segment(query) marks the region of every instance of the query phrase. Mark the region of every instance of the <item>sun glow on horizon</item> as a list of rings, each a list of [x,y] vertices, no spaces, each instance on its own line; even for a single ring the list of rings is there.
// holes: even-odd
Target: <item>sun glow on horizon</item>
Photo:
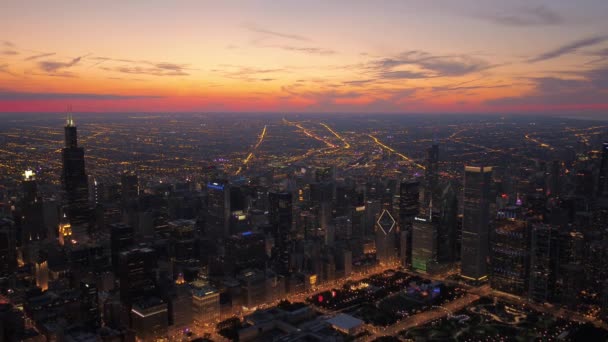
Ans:
[[[495,1],[484,2],[464,1],[459,6],[419,1],[356,2],[342,3],[299,2],[287,1],[280,4],[227,1],[222,3],[153,1],[145,4],[113,1],[96,5],[59,1],[51,3],[28,3],[9,0],[0,16],[3,28],[0,38],[0,112],[61,111],[69,104],[81,112],[162,111],[376,112],[395,113],[418,112],[598,112],[608,109],[608,25],[603,18],[608,12],[608,4],[596,3],[574,8],[564,1],[545,1],[538,7],[517,6]]]

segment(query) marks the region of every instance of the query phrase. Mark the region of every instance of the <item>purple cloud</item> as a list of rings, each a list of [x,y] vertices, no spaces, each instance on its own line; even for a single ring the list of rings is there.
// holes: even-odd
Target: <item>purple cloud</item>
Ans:
[[[561,24],[565,21],[561,14],[548,7],[541,5],[533,7],[530,6],[521,8],[515,11],[505,11],[479,15],[478,17],[501,25],[510,26],[542,26],[557,25]]]
[[[369,64],[368,69],[376,73],[379,78],[390,79],[414,79],[436,77],[441,77],[460,76],[485,70],[495,66],[479,58],[467,55],[433,55],[425,51],[410,50],[393,57],[385,58],[374,61]],[[404,67],[414,68],[416,70],[403,70]]]
[[[608,67],[598,69],[590,70],[580,73],[578,78],[564,79],[565,78],[547,77],[531,78],[529,79],[534,87],[532,91],[522,96],[500,98],[487,101],[486,103],[490,105],[562,105],[585,104],[608,104]]]
[[[52,56],[56,54],[56,53],[52,52],[54,53],[43,53],[35,55],[34,55],[24,58],[24,61],[29,61],[38,59]]]
[[[608,40],[608,36],[596,36],[583,39],[577,40],[564,45],[553,50],[548,51],[537,56],[528,61],[532,63],[553,59],[559,57],[563,55],[575,52],[581,48],[596,45],[604,42]]]
[[[44,71],[49,73],[53,73],[59,71],[59,70],[69,68],[73,66],[78,64],[82,59],[86,57],[86,55],[84,56],[80,56],[73,59],[69,62],[46,61],[42,61],[38,63],[38,66]]]
[[[84,93],[56,93],[34,92],[26,92],[4,91],[0,91],[0,101],[32,100],[45,100],[68,99],[74,100],[78,99],[89,100],[122,100],[148,98],[160,98],[160,96],[126,95],[106,94]]]
[[[270,36],[287,39],[301,41],[310,41],[310,39],[306,37],[300,35],[284,33],[276,31],[270,30],[253,25],[244,25],[245,28],[253,32],[259,33]]]

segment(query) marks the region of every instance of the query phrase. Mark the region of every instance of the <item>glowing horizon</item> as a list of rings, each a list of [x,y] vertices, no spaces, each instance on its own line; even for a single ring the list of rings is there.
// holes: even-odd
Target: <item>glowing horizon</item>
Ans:
[[[592,0],[576,3],[569,1],[510,2],[494,1],[306,1],[224,1],[219,3],[202,1],[93,2],[83,1],[28,2],[7,0],[0,15],[0,112],[63,112],[68,104],[78,112],[186,112],[209,111],[278,112],[429,113],[603,113],[608,107],[608,1]]]

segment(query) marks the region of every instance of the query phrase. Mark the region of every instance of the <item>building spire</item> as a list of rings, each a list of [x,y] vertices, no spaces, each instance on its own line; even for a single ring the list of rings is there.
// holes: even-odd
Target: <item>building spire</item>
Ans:
[[[70,105],[68,105],[67,110],[67,116],[66,125],[69,127],[74,127],[75,125],[74,120],[72,114],[72,106]]]

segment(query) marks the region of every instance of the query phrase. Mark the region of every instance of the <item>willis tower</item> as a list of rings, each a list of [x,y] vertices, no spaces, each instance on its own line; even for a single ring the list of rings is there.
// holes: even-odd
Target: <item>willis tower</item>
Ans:
[[[69,115],[67,121],[65,128],[65,146],[62,150],[62,157],[63,167],[61,179],[65,196],[64,201],[65,207],[65,211],[73,231],[84,231],[88,230],[89,213],[88,194],[88,180],[85,171],[84,148],[78,147],[77,136],[77,130],[73,118]]]

